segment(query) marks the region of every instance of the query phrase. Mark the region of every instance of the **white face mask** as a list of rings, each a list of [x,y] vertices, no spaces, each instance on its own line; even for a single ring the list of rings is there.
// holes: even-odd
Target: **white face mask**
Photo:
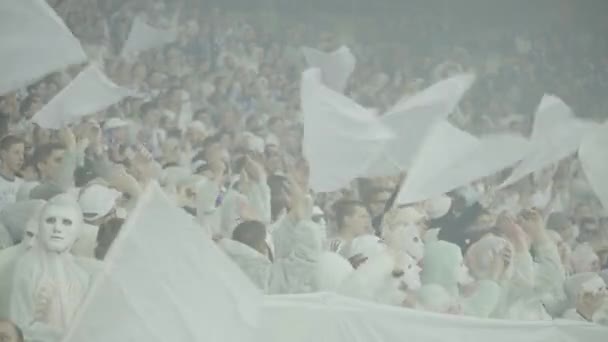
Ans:
[[[77,209],[65,206],[60,206],[51,204],[44,209],[41,215],[39,234],[40,240],[46,250],[52,252],[63,253],[69,250],[76,240],[80,227],[82,224],[79,213],[77,213]]]
[[[404,272],[402,279],[406,286],[408,290],[415,291],[420,289],[421,285],[420,272],[423,270],[417,265],[417,261],[407,254],[402,254],[399,259],[399,263],[402,268]]]

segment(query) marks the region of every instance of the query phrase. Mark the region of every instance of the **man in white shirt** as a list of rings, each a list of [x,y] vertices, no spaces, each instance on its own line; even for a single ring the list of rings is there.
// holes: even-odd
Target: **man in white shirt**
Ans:
[[[21,139],[15,136],[9,135],[0,140],[0,210],[6,205],[15,202],[17,193],[23,181],[17,176],[24,162],[24,156],[25,144]]]

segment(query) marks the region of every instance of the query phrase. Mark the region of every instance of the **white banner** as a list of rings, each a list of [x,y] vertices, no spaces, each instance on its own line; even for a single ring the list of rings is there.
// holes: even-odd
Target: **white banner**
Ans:
[[[342,45],[340,48],[330,53],[328,53],[307,47],[302,47],[301,49],[310,68],[317,68],[321,70],[322,79],[324,84],[337,92],[342,93],[346,87],[348,80],[353,72],[356,64],[356,59],[348,47]]]
[[[120,87],[109,80],[96,66],[92,65],[84,70],[69,84],[54,97],[38,112],[33,116],[32,121],[41,127],[49,129],[59,129],[77,121],[82,117],[93,114],[119,102],[126,97],[134,93],[128,89]]]
[[[221,251],[187,213],[176,207],[157,185],[153,184],[146,191],[122,228],[106,257],[103,273],[97,278],[63,342],[74,342],[189,341],[243,342],[251,340],[257,326],[262,295],[230,259]]]
[[[153,27],[148,24],[139,16],[134,19],[130,33],[126,41],[123,46],[121,54],[124,57],[132,58],[137,56],[140,53],[147,50],[157,48],[173,42],[177,39],[177,33],[175,29],[161,29]]]
[[[266,297],[262,319],[262,327],[257,341],[272,342],[308,342],[312,341],[341,342],[366,342],[371,341],[396,342],[412,340],[418,342],[435,342],[439,341],[460,342],[539,342],[549,341],[572,342],[576,341],[595,342],[604,342],[608,333],[608,328],[583,322],[571,321],[548,321],[522,322],[506,320],[484,319],[460,316],[444,315],[368,303],[331,294],[313,294],[309,295],[277,296]]]
[[[365,174],[372,159],[380,153],[387,141],[394,137],[391,133],[371,112],[360,106],[350,99],[324,86],[321,82],[319,69],[309,69],[303,73],[301,90],[302,108],[304,119],[304,127],[303,150],[310,167],[310,187],[317,192],[331,192],[347,186],[352,180]]]
[[[579,149],[578,156],[588,181],[601,202],[604,208],[608,210],[608,122],[605,123],[588,134],[583,140]]]
[[[563,159],[572,154],[579,148],[582,138],[596,126],[596,124],[576,118],[569,107],[560,99],[551,95],[545,95],[542,99],[536,114],[531,140],[531,144],[529,152],[520,164],[515,168],[510,176],[501,186],[501,188],[515,183],[530,174],[540,170]]]
[[[381,155],[372,163],[366,175],[370,177],[391,176],[407,170],[425,138],[435,123],[447,118],[451,114],[466,92],[473,84],[476,76],[469,74],[460,74],[436,83],[411,97],[402,99],[390,110],[380,118],[383,124],[394,131],[396,137],[386,145]]]
[[[65,68],[70,65],[85,62],[87,57],[79,42],[72,34],[61,19],[44,0],[1,0],[0,5],[0,44],[2,51],[0,55],[0,96],[30,84],[51,73]]]

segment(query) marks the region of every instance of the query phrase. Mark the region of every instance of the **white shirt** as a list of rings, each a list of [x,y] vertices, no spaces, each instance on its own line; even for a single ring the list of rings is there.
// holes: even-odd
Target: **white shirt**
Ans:
[[[16,176],[13,180],[10,180],[1,175],[0,176],[0,210],[9,204],[16,202],[17,194],[20,188],[24,181]]]

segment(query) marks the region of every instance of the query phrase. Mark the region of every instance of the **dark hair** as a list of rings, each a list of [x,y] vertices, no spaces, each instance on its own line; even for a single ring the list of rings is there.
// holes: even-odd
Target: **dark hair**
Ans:
[[[459,246],[464,254],[472,244],[485,235],[488,231],[478,230],[471,230],[469,229],[479,217],[487,212],[487,210],[477,202],[476,203],[466,208],[462,211],[461,215],[457,217],[451,216],[444,221],[438,234],[438,239],[444,241],[453,243]]]
[[[203,142],[203,149],[207,149],[208,147],[212,145],[220,142],[221,140],[222,135],[218,133],[218,134],[211,136],[207,137]]]
[[[0,150],[5,151],[9,149],[14,145],[19,144],[25,144],[24,140],[14,135],[7,135],[0,139]]]
[[[40,141],[38,140],[38,136],[41,129],[43,128],[36,124],[34,124],[33,133],[33,145],[36,146],[40,145]]]
[[[246,221],[239,224],[234,230],[232,235],[232,239],[236,241],[240,242],[252,248],[257,250],[261,243],[265,242],[266,236],[266,229],[265,225],[261,222],[257,221]]]
[[[62,144],[56,143],[48,143],[35,148],[34,153],[32,158],[34,166],[37,172],[39,172],[38,165],[39,164],[46,161],[53,152],[59,150],[65,150],[65,148]]]
[[[553,230],[558,231],[564,228],[564,227],[568,227],[571,222],[570,221],[570,220],[566,214],[562,212],[552,212],[548,217],[546,221],[546,228],[550,230]]]
[[[344,224],[344,219],[349,216],[353,215],[356,209],[356,208],[360,207],[366,210],[366,207],[363,202],[359,201],[351,200],[340,200],[333,205],[333,210],[335,214],[336,222],[339,229],[343,228]]]
[[[155,101],[144,102],[140,107],[140,110],[141,116],[144,116],[151,111],[156,108],[157,105]]]
[[[36,100],[40,100],[38,96],[34,94],[29,94],[25,99],[21,101],[20,106],[20,112],[22,116],[25,116],[25,113],[30,110],[32,106]]]
[[[268,127],[272,126],[279,122],[283,121],[283,118],[277,116],[273,116],[268,119],[267,124]]]
[[[103,260],[106,255],[108,250],[113,242],[120,231],[124,223],[124,219],[118,218],[113,218],[102,224],[99,228],[97,236],[97,246],[95,249],[95,257],[99,260]]]
[[[9,128],[10,116],[8,113],[2,112],[0,110],[0,136],[4,136],[5,135],[9,132]]]

